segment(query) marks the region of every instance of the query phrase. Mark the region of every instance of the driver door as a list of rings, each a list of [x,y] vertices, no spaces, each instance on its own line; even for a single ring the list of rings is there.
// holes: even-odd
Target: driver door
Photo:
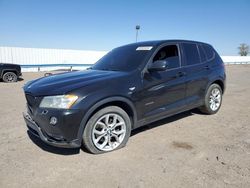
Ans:
[[[163,60],[167,61],[167,69],[164,71],[149,71],[145,73],[142,81],[143,83],[143,88],[140,94],[140,97],[142,100],[140,104],[141,106],[141,116],[147,122],[156,120],[161,118],[162,116],[174,113],[178,111],[185,106],[185,94],[186,90],[185,75],[185,71],[181,64],[181,59],[180,52],[178,44],[170,44],[162,47],[158,51],[153,57],[149,63],[148,68],[150,64],[155,62],[158,60]]]

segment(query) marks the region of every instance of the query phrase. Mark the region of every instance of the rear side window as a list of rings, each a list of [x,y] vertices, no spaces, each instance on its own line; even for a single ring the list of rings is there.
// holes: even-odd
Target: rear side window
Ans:
[[[199,64],[200,62],[200,57],[198,51],[197,45],[195,44],[187,43],[183,43],[183,48],[185,53],[186,61],[186,65],[189,66],[187,65],[192,65]]]
[[[202,46],[200,45],[198,45],[199,55],[200,53],[200,58],[202,63],[206,61],[207,59],[206,58],[206,54]]]
[[[207,59],[208,61],[214,58],[215,57],[215,53],[212,47],[208,45],[202,45],[203,48],[206,54]]]

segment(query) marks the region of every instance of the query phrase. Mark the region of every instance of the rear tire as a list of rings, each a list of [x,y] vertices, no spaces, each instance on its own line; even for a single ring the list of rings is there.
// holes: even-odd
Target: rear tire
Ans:
[[[127,113],[122,109],[116,106],[110,106],[102,109],[95,113],[88,121],[84,130],[83,137],[83,143],[86,149],[90,152],[94,154],[99,154],[108,152],[116,150],[121,148],[125,146],[130,136],[131,130],[131,122],[129,117]]]
[[[11,72],[6,72],[5,74],[4,72],[3,78],[2,78],[4,82],[8,83],[17,82],[17,75],[15,73]]]
[[[205,96],[204,101],[204,106],[200,107],[199,110],[204,113],[207,114],[214,114],[218,112],[221,106],[222,100],[222,91],[221,87],[217,84],[214,84],[210,85]]]

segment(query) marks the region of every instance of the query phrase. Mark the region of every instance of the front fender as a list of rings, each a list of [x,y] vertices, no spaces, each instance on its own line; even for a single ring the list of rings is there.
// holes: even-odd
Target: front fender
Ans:
[[[80,140],[82,139],[83,132],[87,123],[87,122],[91,116],[94,111],[103,105],[112,102],[123,102],[127,104],[132,109],[133,113],[133,125],[135,125],[137,121],[137,115],[136,110],[133,104],[130,100],[125,97],[117,96],[112,96],[114,97],[109,97],[101,100],[94,104],[85,114],[80,124],[80,125],[77,138]]]
[[[19,76],[18,73],[19,72],[15,69],[2,69],[0,73],[0,78],[2,78],[3,74],[3,73],[7,71],[8,72],[13,72],[17,74],[17,76]]]

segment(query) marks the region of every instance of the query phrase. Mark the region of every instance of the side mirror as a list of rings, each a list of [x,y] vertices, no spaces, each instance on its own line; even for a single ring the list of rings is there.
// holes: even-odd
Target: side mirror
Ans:
[[[154,62],[148,67],[148,70],[152,72],[153,71],[165,71],[167,69],[168,65],[167,61],[163,60],[158,60]]]

